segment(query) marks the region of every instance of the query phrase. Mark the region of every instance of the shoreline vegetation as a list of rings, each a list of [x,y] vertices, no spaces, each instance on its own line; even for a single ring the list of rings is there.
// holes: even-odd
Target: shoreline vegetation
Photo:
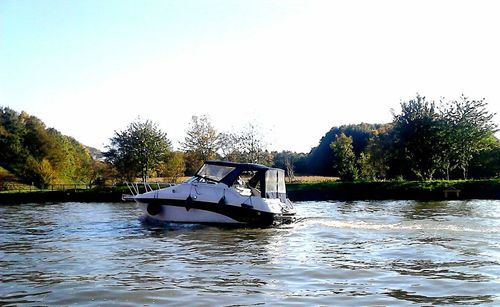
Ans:
[[[250,122],[240,130],[220,131],[213,126],[208,115],[193,116],[183,139],[177,149],[157,123],[139,118],[121,131],[115,131],[104,151],[88,147],[52,128],[47,128],[43,122],[34,116],[5,107],[0,107],[0,190],[11,190],[0,197],[14,202],[39,201],[96,201],[121,200],[121,193],[128,193],[127,187],[115,188],[117,182],[150,181],[155,177],[172,181],[194,175],[206,160],[219,160],[246,163],[256,163],[285,170],[286,175],[293,183],[289,185],[289,195],[291,200],[444,199],[498,198],[500,171],[500,140],[495,134],[500,130],[492,118],[496,115],[488,111],[485,99],[474,100],[463,95],[455,100],[435,102],[417,94],[416,98],[400,102],[401,112],[393,112],[393,122],[378,124],[359,123],[332,127],[307,154],[284,150],[280,152],[268,150],[267,137],[255,122]],[[305,181],[294,182],[296,175],[328,178],[325,182]],[[33,193],[14,194],[27,189]]]
[[[500,199],[500,179],[491,179],[487,180],[426,181],[387,181],[361,182],[348,182],[332,181],[291,183],[287,184],[288,197],[293,201],[328,201],[381,200],[415,200],[428,201],[451,200],[484,199]],[[31,203],[64,202],[121,202],[122,194],[129,194],[128,188],[124,186],[87,189],[70,189],[55,191],[40,191],[4,192],[0,193],[0,205]]]
[[[306,183],[294,183],[287,185],[287,192],[290,199],[294,201],[301,201],[340,200],[344,201],[355,200],[420,200],[424,201],[439,200],[450,200],[457,199],[461,200],[474,199],[500,199],[500,179],[488,179],[486,180],[420,181],[384,181],[362,182],[342,182],[338,181],[332,182]]]

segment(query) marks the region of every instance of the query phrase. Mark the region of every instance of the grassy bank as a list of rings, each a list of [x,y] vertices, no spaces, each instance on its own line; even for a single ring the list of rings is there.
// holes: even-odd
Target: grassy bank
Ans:
[[[294,183],[287,185],[287,190],[289,198],[296,201],[305,200],[375,200],[396,199],[401,200],[405,199],[424,200],[439,200],[446,199],[444,191],[448,191],[447,199],[500,199],[500,179],[494,179],[492,180],[445,181],[430,181],[426,182],[416,181],[398,181],[376,182],[331,182],[309,183]],[[458,195],[455,193],[458,189]]]
[[[403,200],[411,199],[416,200],[472,199],[500,199],[500,179],[490,180],[448,181],[431,181],[427,182],[411,181],[365,182],[350,182],[352,183],[333,181],[291,183],[287,185],[288,196],[293,201],[326,200],[384,200],[388,199]],[[129,193],[127,187],[117,187],[113,188],[81,190],[18,192],[0,192],[0,204],[36,203],[49,202],[119,202],[123,193]],[[451,190],[445,198],[445,190]],[[459,191],[457,196],[455,190]]]

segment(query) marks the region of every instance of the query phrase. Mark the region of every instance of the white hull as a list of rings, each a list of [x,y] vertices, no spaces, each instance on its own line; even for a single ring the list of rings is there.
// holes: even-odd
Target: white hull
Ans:
[[[209,211],[198,209],[193,208],[188,210],[184,207],[165,205],[161,205],[161,211],[159,214],[152,216],[148,214],[147,209],[147,205],[142,205],[142,209],[147,216],[156,220],[165,222],[182,223],[186,223],[229,224],[241,224],[241,223],[231,218],[221,214]]]

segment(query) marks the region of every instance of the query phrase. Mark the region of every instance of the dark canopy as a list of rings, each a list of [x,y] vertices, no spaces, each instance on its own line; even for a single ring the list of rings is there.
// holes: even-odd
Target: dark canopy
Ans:
[[[217,174],[213,174],[209,179],[226,184],[226,185],[231,186],[236,182],[242,173],[250,171],[255,172],[254,176],[250,181],[255,183],[259,182],[261,187],[261,196],[267,198],[285,198],[286,194],[284,180],[284,171],[280,169],[271,168],[263,165],[251,163],[240,163],[225,161],[219,161],[216,160],[212,161],[206,161],[204,166],[197,172],[197,176],[206,178],[205,174],[207,170],[211,165],[221,167]]]

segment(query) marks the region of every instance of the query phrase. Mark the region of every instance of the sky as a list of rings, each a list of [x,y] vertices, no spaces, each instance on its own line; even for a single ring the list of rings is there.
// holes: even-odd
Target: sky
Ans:
[[[391,109],[397,112],[401,101],[409,101],[418,93],[432,100],[455,100],[462,94],[474,99],[486,98],[491,112],[500,113],[500,2],[479,0],[360,1],[224,0],[137,1],[117,0],[54,1],[0,0],[0,105],[37,116],[45,123],[89,146],[104,149],[115,132],[122,130],[135,120],[152,120],[163,130],[178,149],[193,115],[208,115],[218,131],[241,131],[250,121],[260,127],[269,149],[308,152],[332,126],[360,123],[386,123],[392,120]],[[500,114],[493,119],[500,125]]]

